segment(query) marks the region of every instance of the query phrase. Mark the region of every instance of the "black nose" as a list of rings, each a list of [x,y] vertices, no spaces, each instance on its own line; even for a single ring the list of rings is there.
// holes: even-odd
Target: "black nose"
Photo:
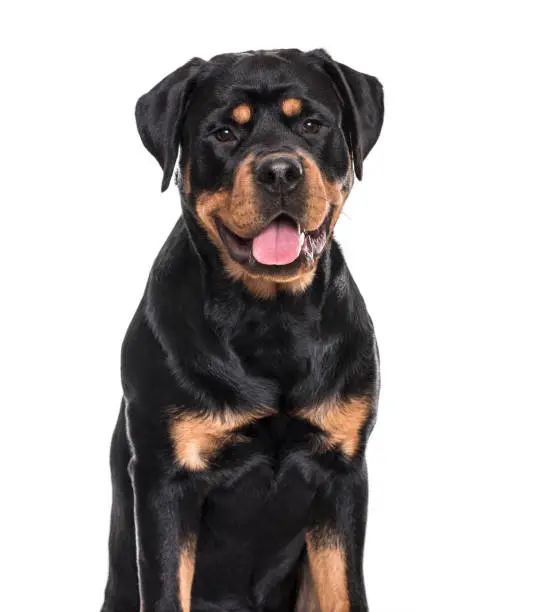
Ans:
[[[272,193],[288,192],[293,190],[299,183],[303,176],[303,167],[301,161],[297,158],[293,156],[278,156],[274,155],[263,158],[256,166],[255,170],[257,182]]]

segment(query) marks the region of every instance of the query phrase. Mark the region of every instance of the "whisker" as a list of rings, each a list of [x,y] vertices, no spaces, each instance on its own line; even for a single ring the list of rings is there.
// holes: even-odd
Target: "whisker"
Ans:
[[[312,198],[318,200],[327,202],[328,200],[327,198],[318,193],[315,193],[309,192],[305,195],[307,195],[307,198]]]

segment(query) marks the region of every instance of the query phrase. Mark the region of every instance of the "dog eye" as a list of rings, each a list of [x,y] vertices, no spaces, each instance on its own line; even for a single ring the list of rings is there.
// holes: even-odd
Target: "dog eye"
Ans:
[[[306,119],[303,123],[303,131],[310,134],[315,134],[319,132],[322,126],[319,122],[313,119]]]
[[[214,133],[215,138],[220,142],[227,142],[236,140],[236,137],[234,133],[230,128],[225,127],[218,130]]]

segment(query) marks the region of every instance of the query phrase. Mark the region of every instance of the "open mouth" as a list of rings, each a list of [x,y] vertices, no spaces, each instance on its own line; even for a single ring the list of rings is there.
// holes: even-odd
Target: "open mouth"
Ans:
[[[324,222],[316,229],[312,231],[305,231],[301,229],[298,223],[286,214],[282,214],[274,219],[260,232],[252,238],[246,239],[238,236],[217,219],[217,225],[221,238],[233,258],[241,263],[261,264],[263,266],[287,266],[303,259],[312,261],[321,254],[326,244],[331,218],[331,211]]]

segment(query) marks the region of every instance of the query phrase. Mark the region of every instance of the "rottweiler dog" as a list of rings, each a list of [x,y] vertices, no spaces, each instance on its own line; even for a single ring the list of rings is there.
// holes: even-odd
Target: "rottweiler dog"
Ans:
[[[333,60],[323,49],[306,52],[291,49],[218,55],[207,62],[196,57],[161,81],[137,101],[136,122],[143,144],[163,168],[162,191],[167,188],[175,171],[183,212],[154,263],[144,294],[122,344],[123,399],[111,446],[112,496],[109,575],[102,612],[359,612],[368,610],[363,577],[363,555],[367,500],[366,444],[375,420],[379,386],[378,353],[371,319],[332,233],[356,177],[361,180],[363,161],[379,137],[383,120],[383,90],[378,80]]]

